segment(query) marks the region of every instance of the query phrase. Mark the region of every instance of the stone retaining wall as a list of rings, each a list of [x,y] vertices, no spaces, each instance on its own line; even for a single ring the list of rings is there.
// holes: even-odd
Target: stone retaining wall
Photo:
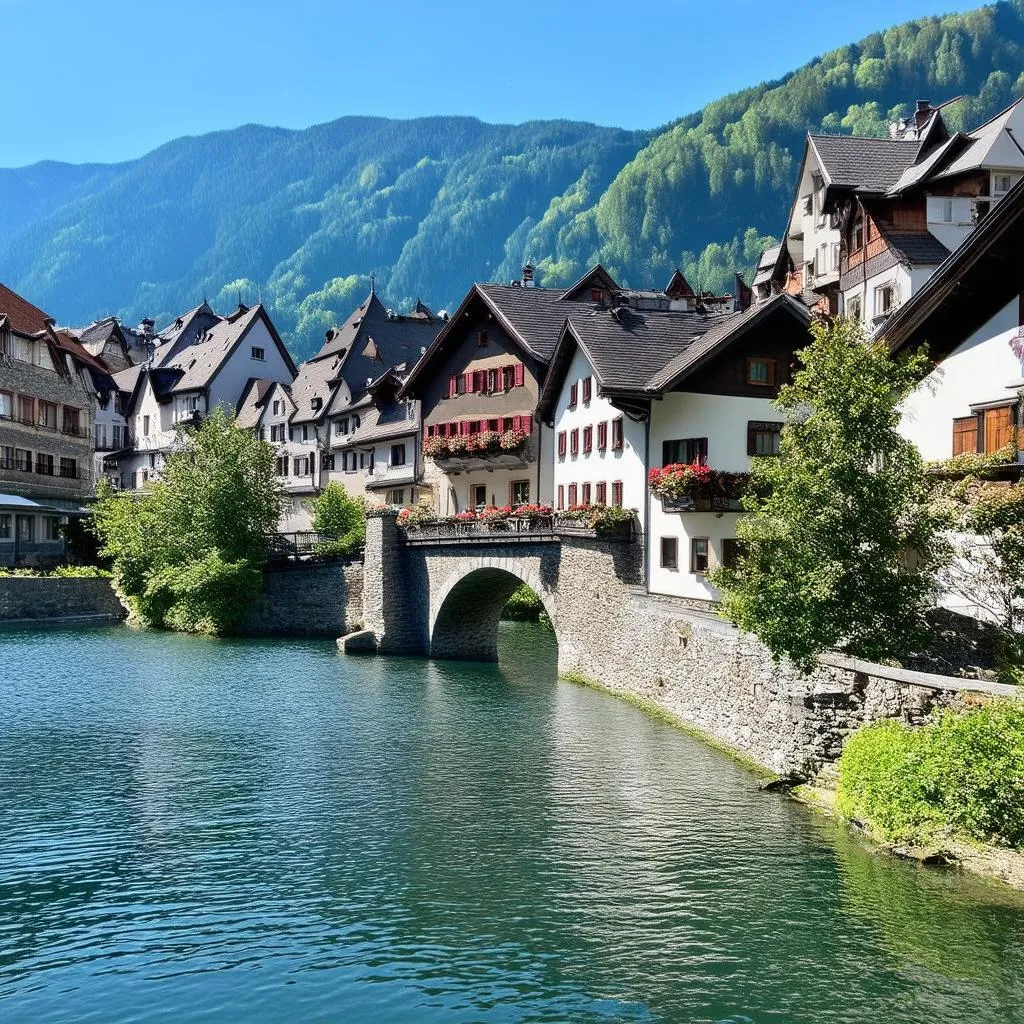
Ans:
[[[109,579],[90,577],[74,578],[52,577],[0,577],[0,622],[39,622],[92,617],[123,618],[125,610],[114,592]]]
[[[363,564],[361,560],[342,562],[314,563],[268,569],[264,575],[264,591],[254,602],[250,613],[239,631],[247,635],[296,635],[337,637],[360,627],[363,613]]]

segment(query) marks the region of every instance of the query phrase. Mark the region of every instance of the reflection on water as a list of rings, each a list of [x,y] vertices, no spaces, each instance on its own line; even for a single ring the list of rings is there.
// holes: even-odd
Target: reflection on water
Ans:
[[[553,640],[536,626],[508,625],[503,629],[501,666],[430,663],[414,659],[344,659],[319,642],[220,642],[116,628],[74,632],[0,632],[0,1016],[5,1021],[477,1021],[886,1022],[1022,1020],[1024,913],[1019,902],[954,877],[872,856],[842,829],[756,786],[756,780],[721,754],[603,694],[556,681]]]

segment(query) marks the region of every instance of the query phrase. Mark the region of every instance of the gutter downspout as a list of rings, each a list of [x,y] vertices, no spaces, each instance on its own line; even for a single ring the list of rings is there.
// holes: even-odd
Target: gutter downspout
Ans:
[[[649,453],[650,449],[650,435],[653,406],[653,401],[645,422],[644,481],[644,521],[642,525],[643,535],[643,578],[645,591],[650,594],[650,536],[651,504],[649,479],[647,471],[650,465]]]

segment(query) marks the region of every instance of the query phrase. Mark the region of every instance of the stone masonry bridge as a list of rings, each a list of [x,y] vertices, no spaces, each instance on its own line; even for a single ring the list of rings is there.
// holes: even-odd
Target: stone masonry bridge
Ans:
[[[581,620],[588,618],[588,609],[620,601],[626,589],[642,581],[642,545],[636,538],[605,540],[588,533],[567,535],[548,532],[435,537],[413,533],[406,537],[390,513],[368,519],[364,569],[364,629],[372,632],[380,653],[415,653],[440,658],[496,661],[499,617],[511,594],[525,582],[542,600],[559,642],[560,665],[568,663],[580,637]]]

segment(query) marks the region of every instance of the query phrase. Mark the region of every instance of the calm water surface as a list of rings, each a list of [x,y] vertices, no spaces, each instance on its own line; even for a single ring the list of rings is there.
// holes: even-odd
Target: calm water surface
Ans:
[[[722,755],[612,698],[555,680],[554,646],[536,627],[506,627],[501,666],[429,664],[419,660],[343,660],[328,642],[223,642],[112,629],[0,634],[0,1021],[689,1022],[1024,1022],[1024,904],[990,887],[871,855],[840,829],[777,796],[759,793],[755,779]]]

